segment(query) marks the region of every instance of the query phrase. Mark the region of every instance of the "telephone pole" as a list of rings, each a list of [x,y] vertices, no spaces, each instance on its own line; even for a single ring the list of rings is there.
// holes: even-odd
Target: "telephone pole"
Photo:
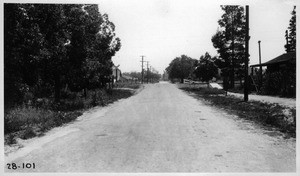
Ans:
[[[142,75],[141,82],[143,84],[144,73],[142,72],[144,72],[143,65],[144,61],[145,63],[144,58],[145,56],[142,55],[141,58],[142,56],[142,61],[139,62],[142,62],[142,66],[141,75]]]
[[[250,6],[246,5],[246,27],[245,25],[246,29],[245,42],[245,68],[244,72],[245,76],[244,81],[244,101],[247,102],[248,100],[248,72],[249,56],[249,38],[250,40],[249,35],[249,7]]]
[[[149,82],[149,61],[145,61],[147,62],[147,85]]]
[[[154,82],[153,81],[152,74],[152,70],[151,72],[152,68],[150,65],[150,72],[151,76],[150,79],[150,83]]]

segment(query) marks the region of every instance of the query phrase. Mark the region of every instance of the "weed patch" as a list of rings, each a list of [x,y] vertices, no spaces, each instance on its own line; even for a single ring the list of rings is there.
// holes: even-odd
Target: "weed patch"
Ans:
[[[127,88],[136,89],[140,88],[141,84],[139,83],[135,83],[131,82],[133,83],[129,82],[118,82],[116,85],[117,88]]]
[[[41,135],[52,128],[57,127],[75,120],[78,116],[82,115],[82,112],[86,109],[96,106],[104,106],[108,104],[123,98],[127,98],[133,95],[133,92],[129,90],[125,90],[113,89],[111,93],[108,93],[104,90],[99,89],[97,90],[93,90],[88,93],[87,97],[79,96],[72,93],[64,92],[64,98],[59,103],[55,103],[49,99],[38,99],[38,101],[30,106],[26,105],[21,106],[11,109],[5,113],[4,118],[4,122],[5,144],[12,144],[16,143],[16,138],[27,139],[37,136]]]

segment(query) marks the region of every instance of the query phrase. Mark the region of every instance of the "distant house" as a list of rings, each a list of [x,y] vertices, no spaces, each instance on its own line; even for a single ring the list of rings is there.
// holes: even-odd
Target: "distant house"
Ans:
[[[295,96],[296,92],[296,52],[289,52],[281,55],[264,63],[260,64],[251,65],[252,70],[257,67],[266,67],[266,71],[263,75],[264,78],[262,83],[264,88],[264,92],[265,90],[267,94],[275,95],[290,96]]]
[[[120,81],[120,80],[122,76],[121,70],[116,66],[114,64],[112,67],[112,74],[114,82]]]
[[[122,82],[136,82],[138,79],[130,76],[124,75],[122,75],[120,79]]]
[[[273,72],[282,70],[287,68],[288,69],[296,69],[296,52],[288,52],[290,53],[285,53],[271,60],[264,63],[260,64],[251,65],[250,67],[255,68],[255,67],[266,66],[268,72]]]

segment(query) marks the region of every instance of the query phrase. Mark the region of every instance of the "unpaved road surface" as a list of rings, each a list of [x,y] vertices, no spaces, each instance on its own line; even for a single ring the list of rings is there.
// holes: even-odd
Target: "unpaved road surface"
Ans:
[[[280,135],[275,135],[249,122],[242,120],[223,111],[209,106],[178,89],[175,85],[167,83],[146,85],[142,91],[134,96],[115,103],[105,108],[95,108],[86,113],[76,121],[66,126],[54,129],[42,137],[24,141],[24,147],[15,152],[10,153],[5,159],[7,164],[13,162],[19,165],[23,163],[35,163],[36,169],[17,169],[16,172],[136,172],[296,172],[296,159],[295,138],[285,139]],[[6,168],[6,172],[11,171]]]

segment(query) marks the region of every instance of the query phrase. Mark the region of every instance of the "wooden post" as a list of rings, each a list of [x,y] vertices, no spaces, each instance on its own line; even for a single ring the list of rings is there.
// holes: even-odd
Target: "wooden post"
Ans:
[[[245,25],[246,29],[245,42],[245,70],[244,75],[245,73],[244,90],[244,101],[247,102],[248,100],[248,83],[249,85],[248,76],[249,78],[248,74],[248,70],[249,54],[249,7],[250,6],[246,5],[246,27]]]

